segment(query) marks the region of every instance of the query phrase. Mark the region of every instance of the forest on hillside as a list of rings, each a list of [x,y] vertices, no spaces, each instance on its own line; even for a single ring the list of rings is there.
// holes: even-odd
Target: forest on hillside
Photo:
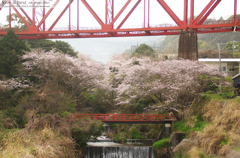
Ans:
[[[240,32],[231,32],[227,33],[216,33],[202,34],[198,34],[198,48],[200,51],[203,50],[218,50],[217,42],[218,43],[226,43],[236,41],[236,44],[237,46],[240,41]],[[178,51],[178,41],[179,37],[176,35],[172,35],[174,36],[166,36],[162,42],[160,43],[160,47],[159,51],[161,52],[170,53],[177,53]],[[223,20],[222,16],[220,19],[216,19],[212,18],[205,20],[208,21],[219,21]],[[232,20],[233,16],[231,16],[226,20]],[[237,17],[240,18],[240,14],[238,14]],[[228,50],[232,50],[232,47],[231,49],[229,48]],[[225,49],[225,46],[221,46],[224,47]]]

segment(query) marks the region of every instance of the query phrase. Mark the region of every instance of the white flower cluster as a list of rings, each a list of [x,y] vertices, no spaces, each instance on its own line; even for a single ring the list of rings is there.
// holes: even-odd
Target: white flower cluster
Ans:
[[[51,51],[47,52],[26,52],[26,54],[22,56],[22,60],[26,60],[23,64],[26,68],[30,70],[37,69],[43,70],[42,72],[46,70],[50,72],[57,71],[62,71],[71,76],[80,80],[81,82],[79,86],[89,85],[93,85],[101,87],[105,89],[110,87],[104,79],[103,81],[104,75],[103,65],[82,54],[78,54],[77,58],[69,56],[69,55],[57,52],[53,49]],[[43,77],[46,73],[41,73]],[[41,74],[36,74],[39,75]]]
[[[31,87],[30,82],[29,80],[23,78],[19,79],[21,78],[12,78],[4,81],[0,81],[0,86],[1,86],[8,89],[23,89]]]
[[[160,96],[166,99],[170,102],[176,101],[180,97],[179,94],[184,92],[195,93],[200,86],[199,79],[199,75],[204,75],[210,77],[208,78],[227,75],[222,72],[217,71],[217,67],[202,64],[196,61],[184,60],[168,60],[162,61],[156,60],[152,60],[148,58],[130,58],[125,55],[118,55],[117,58],[113,58],[108,67],[115,68],[118,70],[114,75],[115,81],[116,80],[122,80],[121,84],[119,84],[117,88],[118,96],[117,101],[123,104],[129,103],[132,99],[137,98],[145,97],[151,95]],[[110,72],[109,76],[113,75]],[[128,98],[127,100],[124,98]]]

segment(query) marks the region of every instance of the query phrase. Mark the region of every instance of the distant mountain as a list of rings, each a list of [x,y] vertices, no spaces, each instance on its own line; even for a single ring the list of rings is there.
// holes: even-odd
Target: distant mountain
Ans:
[[[155,46],[159,45],[160,41],[165,37],[163,36],[145,36],[143,37],[125,37],[97,38],[89,38],[79,39],[65,39],[62,41],[68,42],[74,49],[76,51],[83,54],[88,55],[93,59],[100,62],[105,63],[109,61],[111,56],[115,54],[120,54],[130,49],[131,51],[131,45],[135,45],[135,46],[139,45],[143,43],[147,44],[153,47],[155,42]]]
[[[201,49],[217,49],[217,43],[226,43],[230,41],[240,41],[240,32],[230,32],[226,33],[216,33],[202,34],[198,34],[198,48]],[[160,51],[173,53],[177,53],[178,51],[178,41],[179,37],[178,35],[176,36],[166,36],[163,40],[160,45]],[[205,21],[216,21],[216,19],[212,18],[214,19],[208,19]],[[230,17],[225,20],[232,20],[233,16],[230,16]],[[238,14],[237,17],[240,18],[240,14]],[[223,20],[222,16],[221,18],[217,20]]]
[[[203,49],[217,49],[217,43],[226,43],[230,41],[240,41],[240,32],[229,32],[227,33],[218,33],[202,34],[198,34],[198,47],[200,50]],[[166,36],[163,40],[160,45],[160,50],[166,52],[177,53],[178,51],[178,44],[179,36]]]

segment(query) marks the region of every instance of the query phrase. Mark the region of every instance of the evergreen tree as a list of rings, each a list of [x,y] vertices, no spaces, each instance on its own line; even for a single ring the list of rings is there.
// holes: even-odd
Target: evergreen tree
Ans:
[[[15,34],[15,32],[11,30],[9,30],[6,35],[3,36],[0,43],[0,57],[1,55],[0,62],[0,74],[4,75],[9,78],[12,77],[16,76],[17,72],[17,65],[20,63],[18,57],[19,55],[23,55],[24,53],[24,51],[28,51],[30,50],[25,41],[21,39],[17,39],[19,38],[17,34]]]
[[[146,56],[155,57],[156,56],[155,52],[152,47],[151,47],[146,44],[142,44],[130,55],[133,56]]]
[[[55,52],[61,52],[65,54],[67,54],[71,56],[76,57],[78,53],[74,51],[74,50],[69,43],[63,41],[57,40],[55,42],[51,40],[43,39],[36,39],[32,40],[29,40],[28,43],[29,44],[31,48],[40,48],[44,50],[46,52],[50,51],[52,48],[56,48]]]
[[[63,54],[67,54],[71,56],[77,56],[78,53],[74,51],[74,50],[69,43],[59,40],[60,41],[56,40],[55,44],[56,42],[56,48],[57,50],[56,51],[60,50],[58,51],[65,53]]]

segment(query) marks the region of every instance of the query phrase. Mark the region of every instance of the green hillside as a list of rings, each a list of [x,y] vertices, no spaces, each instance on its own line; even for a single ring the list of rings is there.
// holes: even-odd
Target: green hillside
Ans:
[[[230,41],[240,41],[240,32],[229,32],[227,33],[216,33],[202,34],[198,34],[198,44],[199,50],[210,49],[217,49],[217,43],[226,43]],[[160,49],[162,52],[177,53],[178,47],[178,40],[179,36],[177,35],[173,36],[166,36],[160,44]],[[215,19],[208,19],[205,21],[218,21]],[[231,20],[233,17],[233,15],[232,15],[226,20]],[[239,19],[240,18],[240,14],[238,14]],[[221,18],[217,20],[222,20],[222,18]]]

